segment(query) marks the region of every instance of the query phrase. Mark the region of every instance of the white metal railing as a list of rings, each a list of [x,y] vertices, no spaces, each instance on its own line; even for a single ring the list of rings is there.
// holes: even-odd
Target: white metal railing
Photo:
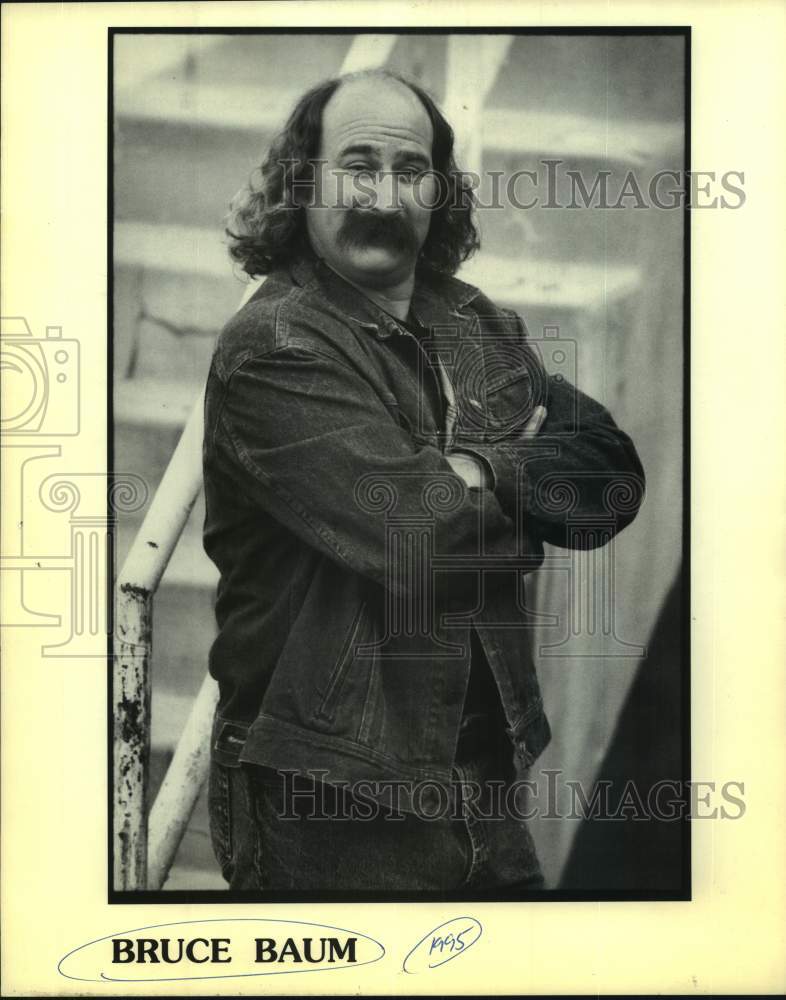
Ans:
[[[113,675],[114,720],[114,889],[158,889],[163,884],[205,778],[208,764],[208,736],[217,695],[217,684],[206,676],[148,820],[153,624],[153,598],[202,486],[201,457],[203,430],[203,393],[199,396],[117,580],[115,590],[114,670]]]
[[[115,890],[159,889],[164,883],[206,777],[209,763],[209,734],[218,694],[216,682],[206,675],[148,818],[154,596],[202,486],[203,394],[199,396],[116,583],[113,689],[114,709],[114,799],[113,806]],[[470,157],[470,168],[479,169],[483,153],[480,123],[484,104],[511,43],[510,37],[484,39],[480,48],[470,36],[449,36],[445,110],[455,119],[458,148]],[[389,57],[398,36],[362,34],[354,37],[338,74],[383,66]],[[252,281],[241,300],[242,306],[259,285]],[[477,72],[467,77],[468,64]],[[464,80],[474,80],[469,90]]]
[[[148,819],[150,734],[152,680],[153,598],[202,486],[202,451],[204,393],[200,395],[116,582],[113,689],[114,707],[114,800],[113,804],[114,886],[116,890],[160,889],[164,883],[206,777],[209,764],[209,734],[218,694],[216,682],[206,675]],[[339,74],[385,64],[398,35],[358,35],[352,40]],[[250,283],[240,301],[241,307],[258,287],[258,282]]]

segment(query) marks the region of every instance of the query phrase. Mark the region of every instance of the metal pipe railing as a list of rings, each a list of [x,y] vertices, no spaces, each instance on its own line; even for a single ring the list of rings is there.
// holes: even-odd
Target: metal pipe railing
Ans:
[[[162,788],[168,796],[177,788],[177,812],[164,821],[169,808],[159,794],[154,811],[156,822],[151,824],[151,841],[148,845],[147,812],[149,793],[150,726],[151,714],[151,665],[153,634],[153,597],[190,514],[202,484],[203,392],[197,401],[116,582],[113,687],[114,711],[114,888],[120,889],[160,888],[200,790],[207,767],[207,738],[202,738],[207,704],[215,703],[215,684],[208,677],[195,707],[203,714],[186,725],[190,745],[178,748],[173,762],[180,770],[179,774],[168,773]],[[151,884],[150,873],[158,884]],[[203,748],[197,753],[198,740]]]
[[[206,674],[148,819],[153,627],[153,598],[202,487],[202,448],[204,424],[204,389],[196,402],[144,520],[116,582],[113,686],[114,708],[114,792],[113,813],[114,835],[114,886],[116,890],[159,889],[163,885],[207,775],[209,763],[209,735],[218,694],[217,684]],[[248,283],[238,307],[242,307],[260,285],[259,279]]]
[[[148,819],[151,700],[151,666],[153,634],[153,598],[202,486],[203,392],[197,401],[117,581],[116,586],[113,689],[114,704],[114,888],[119,890],[158,889],[163,885],[205,779],[209,763],[209,734],[218,694],[216,683],[206,675]],[[384,66],[398,35],[359,35],[354,37],[339,73]],[[509,40],[487,40],[478,58],[484,70],[482,92],[471,99],[471,118],[464,131],[473,134],[480,109],[510,44]],[[460,110],[468,100],[456,87],[464,62],[472,53],[465,43],[453,41],[447,85]],[[238,307],[242,306],[258,287],[258,280],[248,285]],[[472,148],[477,159],[483,154],[477,141]]]
[[[163,886],[207,775],[209,763],[209,740],[213,717],[218,698],[218,686],[210,675],[206,674],[164,779],[151,810],[148,823],[148,846],[147,889],[158,889]]]

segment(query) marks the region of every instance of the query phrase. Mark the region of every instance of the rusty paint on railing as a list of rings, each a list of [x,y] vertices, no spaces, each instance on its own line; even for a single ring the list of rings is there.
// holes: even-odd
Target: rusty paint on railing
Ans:
[[[115,628],[113,684],[114,718],[114,792],[113,813],[114,835],[114,886],[117,891],[147,889],[148,850],[147,817],[149,786],[153,597],[194,504],[202,483],[201,456],[203,429],[203,399],[200,395],[117,580],[115,591]]]
[[[208,734],[217,697],[217,687],[210,677],[205,679],[152,810],[148,828],[153,598],[202,485],[203,394],[200,395],[116,583],[114,668],[113,677],[114,713],[114,835],[115,843],[114,886],[116,890],[158,889],[163,885],[205,777],[209,763]],[[359,35],[354,38],[340,72],[376,67],[385,63],[397,37]],[[249,283],[240,306],[255,292],[259,282]]]
[[[116,606],[116,631],[113,678],[114,714],[114,885],[116,889],[138,889],[146,886],[148,780],[150,749],[151,691],[150,664],[152,649],[152,597],[146,589],[127,584],[119,585]]]

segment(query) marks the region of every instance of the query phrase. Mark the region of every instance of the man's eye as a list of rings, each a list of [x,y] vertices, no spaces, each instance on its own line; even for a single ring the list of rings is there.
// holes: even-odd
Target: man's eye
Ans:
[[[414,183],[418,179],[422,172],[421,168],[412,166],[413,167],[405,167],[396,171],[396,176],[400,179],[410,183]]]
[[[353,163],[347,165],[345,169],[353,173],[360,175],[371,175],[375,172],[373,167],[367,164],[361,163]]]

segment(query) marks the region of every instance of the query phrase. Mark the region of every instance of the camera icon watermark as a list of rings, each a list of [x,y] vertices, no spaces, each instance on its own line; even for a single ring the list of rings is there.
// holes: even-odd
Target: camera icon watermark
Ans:
[[[477,321],[430,327],[428,336],[421,340],[418,377],[421,388],[418,426],[421,434],[427,433],[428,423],[426,382],[436,376],[447,404],[447,419],[437,438],[449,449],[460,442],[488,443],[517,438],[524,430],[536,407],[549,407],[550,392],[561,389],[560,420],[548,428],[549,437],[573,437],[579,430],[577,390],[578,350],[575,340],[560,336],[559,326],[544,326],[541,336],[524,335],[524,327],[513,313],[478,318]]]
[[[61,326],[47,326],[44,338],[35,337],[24,317],[3,317],[0,330],[0,375],[2,382],[2,402],[0,412],[0,435],[37,435],[51,437],[75,436],[79,433],[80,419],[79,344],[77,340],[63,338]]]
[[[109,473],[106,469],[64,465],[63,454],[69,443],[58,438],[76,438],[80,432],[80,344],[76,339],[63,337],[62,326],[47,326],[44,337],[35,337],[25,317],[0,318],[0,372],[2,376],[2,419],[0,441],[4,482],[4,533],[0,569],[1,584],[6,597],[2,627],[47,630],[40,648],[43,657],[105,657],[112,628],[112,584],[117,514],[141,510],[147,502],[150,488],[143,478],[131,473]]]
[[[574,388],[578,381],[578,345],[574,339],[562,336],[558,325],[543,325],[540,337],[529,335],[528,342],[531,349],[536,352],[554,386],[562,387],[568,385]],[[560,427],[555,433],[561,437],[572,436],[579,432],[578,398],[574,389],[568,392],[569,412],[565,414]]]

